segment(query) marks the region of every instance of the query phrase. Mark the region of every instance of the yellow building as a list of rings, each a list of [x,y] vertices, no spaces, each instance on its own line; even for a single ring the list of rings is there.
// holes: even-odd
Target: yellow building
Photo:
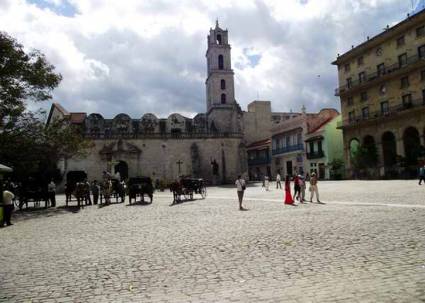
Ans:
[[[425,10],[411,16],[392,27],[388,27],[380,34],[355,47],[342,55],[338,55],[337,60],[332,63],[338,67],[339,86],[335,91],[336,96],[340,96],[342,116],[342,121],[338,127],[343,129],[345,158],[348,171],[348,176],[362,174],[371,177],[384,177],[413,176],[424,155],[425,115]]]

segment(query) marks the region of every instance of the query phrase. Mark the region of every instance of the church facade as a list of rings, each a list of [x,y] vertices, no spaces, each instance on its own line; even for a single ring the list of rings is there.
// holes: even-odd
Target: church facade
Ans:
[[[124,178],[139,176],[149,176],[155,180],[159,179],[167,183],[182,175],[204,178],[208,183],[219,184],[234,182],[237,176],[241,175],[248,180],[249,174],[247,149],[257,142],[270,139],[272,127],[296,117],[302,113],[272,112],[270,101],[253,101],[248,106],[247,111],[243,111],[235,99],[234,73],[231,67],[231,48],[229,42],[228,31],[220,28],[217,21],[215,28],[210,30],[207,40],[207,48],[206,111],[191,118],[175,113],[165,118],[161,118],[149,112],[139,117],[131,117],[125,113],[120,113],[112,119],[106,119],[99,113],[88,113],[67,112],[58,102],[52,105],[47,123],[55,119],[66,119],[81,130],[85,137],[92,141],[92,146],[83,157],[75,157],[63,160],[59,165],[64,177],[70,171],[86,171],[89,180],[101,179],[104,170]],[[270,174],[275,174],[274,164],[269,162],[267,170]]]

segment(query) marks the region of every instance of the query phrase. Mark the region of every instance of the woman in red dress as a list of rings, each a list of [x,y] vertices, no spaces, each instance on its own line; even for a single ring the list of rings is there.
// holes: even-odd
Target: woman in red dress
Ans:
[[[291,205],[294,204],[294,201],[291,194],[290,185],[290,179],[288,175],[287,174],[285,181],[285,199],[284,203],[287,204]]]

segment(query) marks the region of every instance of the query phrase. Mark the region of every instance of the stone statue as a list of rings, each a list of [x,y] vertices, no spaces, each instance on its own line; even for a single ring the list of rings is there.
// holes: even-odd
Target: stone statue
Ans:
[[[211,160],[212,171],[214,176],[218,176],[219,172],[219,166],[215,159],[212,162]]]

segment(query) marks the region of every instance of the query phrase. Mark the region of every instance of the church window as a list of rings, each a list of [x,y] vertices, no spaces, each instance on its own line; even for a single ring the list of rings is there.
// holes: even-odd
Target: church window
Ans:
[[[220,34],[218,34],[217,37],[217,44],[221,45],[222,43],[222,38]]]
[[[226,88],[226,84],[224,79],[222,79],[221,82],[221,89],[225,90],[224,89]]]
[[[225,104],[226,102],[226,94],[221,94],[221,104]]]
[[[223,55],[219,55],[218,58],[218,65],[220,70],[224,69],[224,64]]]

